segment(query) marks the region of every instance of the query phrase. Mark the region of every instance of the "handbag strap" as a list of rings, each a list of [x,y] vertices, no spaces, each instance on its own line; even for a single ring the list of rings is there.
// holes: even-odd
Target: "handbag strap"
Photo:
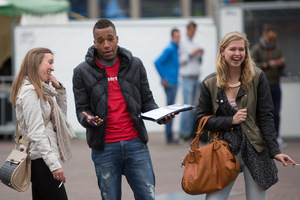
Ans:
[[[14,149],[18,149],[19,148],[21,144],[25,146],[22,146],[22,148],[25,148],[20,151],[26,151],[28,154],[28,145],[29,147],[28,139],[27,135],[24,133],[19,131],[18,126],[18,121],[16,117],[15,132],[15,145]],[[51,114],[45,122],[44,124],[45,128],[50,121],[51,117],[51,116]]]
[[[18,121],[16,118],[15,133],[15,145],[14,149],[18,149],[22,143],[23,146],[21,147],[25,149],[22,149],[22,151],[26,151],[28,154],[28,138],[26,134],[22,132],[21,133],[18,129]]]
[[[200,137],[203,133],[203,129],[209,118],[210,119],[212,116],[213,118],[213,115],[209,115],[207,116],[203,116],[200,121],[198,127],[196,134],[196,136],[192,142],[191,143],[191,150],[197,150],[195,149],[199,148],[199,139]],[[216,137],[215,134],[214,137]]]

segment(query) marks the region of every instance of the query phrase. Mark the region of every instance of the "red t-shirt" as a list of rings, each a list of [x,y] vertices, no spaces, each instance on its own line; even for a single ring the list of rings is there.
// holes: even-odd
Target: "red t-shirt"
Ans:
[[[100,64],[95,57],[96,64],[101,68],[105,69],[107,74],[108,80],[108,109],[106,125],[105,143],[109,143],[121,141],[134,139],[139,137],[138,132],[135,127],[129,112],[127,106],[126,102],[123,96],[117,79],[120,62],[119,58],[117,58],[117,62],[113,65],[108,67]]]

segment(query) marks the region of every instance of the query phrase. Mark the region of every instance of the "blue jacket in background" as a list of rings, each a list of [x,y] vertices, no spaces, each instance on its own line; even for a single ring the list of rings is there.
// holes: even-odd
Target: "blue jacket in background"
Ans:
[[[179,56],[178,49],[178,45],[171,41],[169,45],[167,46],[163,52],[157,59],[154,63],[159,74],[162,79],[166,78],[168,82],[168,83],[177,84],[178,84],[179,63]]]

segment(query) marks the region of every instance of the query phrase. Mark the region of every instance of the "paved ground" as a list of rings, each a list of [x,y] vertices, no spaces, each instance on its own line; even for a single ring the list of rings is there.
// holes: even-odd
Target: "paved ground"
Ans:
[[[191,196],[187,195],[182,191],[180,183],[184,167],[181,167],[181,160],[188,151],[189,144],[177,145],[165,145],[164,134],[150,134],[150,139],[149,146],[156,176],[156,200],[191,200],[195,199],[200,200],[204,199],[204,195],[198,196]],[[70,200],[94,200],[101,199],[96,180],[93,164],[90,157],[90,150],[86,144],[85,138],[72,139],[72,145],[74,158],[63,165],[67,178],[67,183],[65,184],[68,194]],[[277,163],[279,171],[279,182],[268,190],[268,200],[300,200],[300,167],[284,167],[279,163]],[[0,200],[27,200],[31,199],[31,193],[30,189],[22,193],[18,193],[0,183]],[[290,156],[298,163],[300,163],[300,140],[290,140],[287,147],[281,150]],[[238,178],[231,193],[230,200],[245,200],[243,176],[242,173]],[[13,147],[13,142],[5,140],[0,140],[0,163],[2,164]],[[126,200],[130,200],[134,199],[130,189],[124,177],[123,182],[123,194],[122,199]]]

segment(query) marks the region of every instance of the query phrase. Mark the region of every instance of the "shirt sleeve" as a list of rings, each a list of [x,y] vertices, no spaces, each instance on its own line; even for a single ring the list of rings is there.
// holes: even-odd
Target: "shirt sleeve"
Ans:
[[[162,79],[167,77],[166,74],[167,70],[165,68],[166,62],[170,59],[171,55],[172,52],[170,48],[166,48],[163,52],[154,63],[159,74]]]
[[[273,108],[273,104],[270,90],[268,82],[266,77],[264,73],[262,71],[259,78],[259,79],[257,97],[257,120],[261,131],[267,146],[270,156],[270,157],[274,157],[277,154],[281,152],[278,145],[276,138],[276,132],[274,124]]]

